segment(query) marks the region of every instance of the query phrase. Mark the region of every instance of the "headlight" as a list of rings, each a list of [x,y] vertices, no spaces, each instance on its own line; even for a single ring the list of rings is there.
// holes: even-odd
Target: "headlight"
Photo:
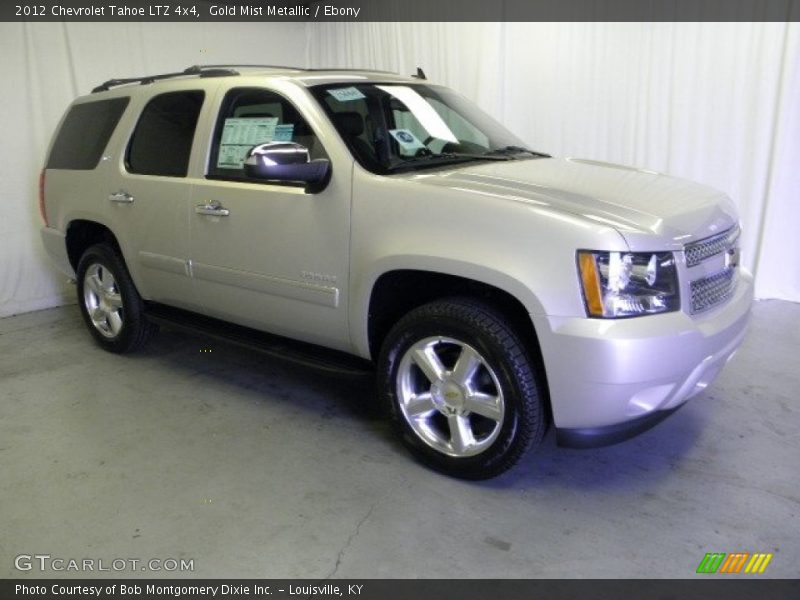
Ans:
[[[584,299],[588,316],[603,318],[620,318],[675,311],[681,308],[674,255],[670,252],[660,253],[635,253],[578,251],[578,263]]]

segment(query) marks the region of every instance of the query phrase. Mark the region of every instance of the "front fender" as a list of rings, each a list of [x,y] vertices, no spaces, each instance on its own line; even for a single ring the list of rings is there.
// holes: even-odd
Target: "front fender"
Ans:
[[[512,296],[522,303],[529,314],[543,314],[543,306],[535,294],[519,280],[505,272],[477,263],[445,257],[435,257],[423,255],[404,254],[387,256],[376,261],[368,272],[360,274],[354,281],[349,314],[353,344],[358,355],[364,358],[370,358],[369,330],[369,312],[371,297],[377,281],[384,275],[397,271],[421,271],[463,278],[496,288]]]

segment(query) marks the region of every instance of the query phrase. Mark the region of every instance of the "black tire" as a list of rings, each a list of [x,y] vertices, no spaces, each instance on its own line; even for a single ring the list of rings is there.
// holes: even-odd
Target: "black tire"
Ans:
[[[473,480],[487,479],[501,474],[516,464],[531,446],[540,442],[545,432],[546,416],[528,351],[500,313],[489,306],[469,298],[451,298],[426,304],[405,315],[392,329],[383,343],[378,364],[378,384],[380,394],[387,402],[392,421],[403,443],[418,460],[436,470],[454,477]],[[475,392],[482,392],[484,398],[494,399],[490,418],[469,410],[468,398]],[[428,376],[418,364],[426,362],[412,356],[428,356],[432,351],[439,362],[430,363],[429,368],[443,367],[446,376],[440,379]],[[480,359],[468,380],[457,376],[459,358],[467,355]],[[451,419],[469,426],[467,437],[454,431],[464,428],[452,424]],[[471,436],[473,444],[458,442]],[[419,411],[417,416],[406,416]]]
[[[143,309],[143,303],[128,272],[123,260],[109,244],[97,244],[87,249],[80,259],[77,270],[77,297],[80,310],[87,327],[99,346],[108,351],[116,353],[126,353],[141,348],[158,328],[146,319]],[[92,306],[105,302],[97,313]],[[106,293],[96,291],[99,284],[104,284],[102,288]],[[97,324],[90,314],[90,310],[96,316]],[[104,312],[106,319],[102,324]]]

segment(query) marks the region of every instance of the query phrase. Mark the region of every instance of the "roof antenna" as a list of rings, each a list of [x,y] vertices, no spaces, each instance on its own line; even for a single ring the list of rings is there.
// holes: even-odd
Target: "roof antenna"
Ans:
[[[417,67],[415,75],[412,75],[412,77],[423,80],[426,80],[427,78],[423,70],[419,67]]]

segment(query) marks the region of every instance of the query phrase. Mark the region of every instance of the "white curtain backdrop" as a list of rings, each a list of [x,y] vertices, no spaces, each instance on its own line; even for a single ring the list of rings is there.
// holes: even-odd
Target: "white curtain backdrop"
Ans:
[[[335,23],[308,25],[308,64],[365,67],[411,73],[420,65],[431,80],[451,86],[471,98],[536,149],[560,156],[577,156],[646,167],[709,184],[728,193],[738,204],[744,225],[743,260],[756,274],[758,297],[800,300],[800,23]]]
[[[106,78],[179,70],[196,63],[259,63],[365,67],[412,73],[419,64],[432,80],[455,88],[474,100],[537,149],[561,156],[578,156],[644,166],[700,181],[727,191],[739,205],[745,227],[743,260],[756,271],[758,296],[800,300],[800,23],[629,23],[370,23],[356,24],[250,23],[99,23],[0,23],[0,79],[3,91],[0,130],[0,317],[72,301],[72,290],[66,288],[40,248],[36,181],[52,131],[69,102]]]
[[[195,64],[252,63],[303,64],[306,41],[305,23],[258,24],[234,23],[0,23],[0,85],[3,93],[0,102],[0,273],[0,317],[72,302],[73,290],[64,285],[64,277],[56,273],[43,251],[39,238],[41,219],[38,212],[38,177],[53,130],[69,103],[107,79],[181,70]]]

